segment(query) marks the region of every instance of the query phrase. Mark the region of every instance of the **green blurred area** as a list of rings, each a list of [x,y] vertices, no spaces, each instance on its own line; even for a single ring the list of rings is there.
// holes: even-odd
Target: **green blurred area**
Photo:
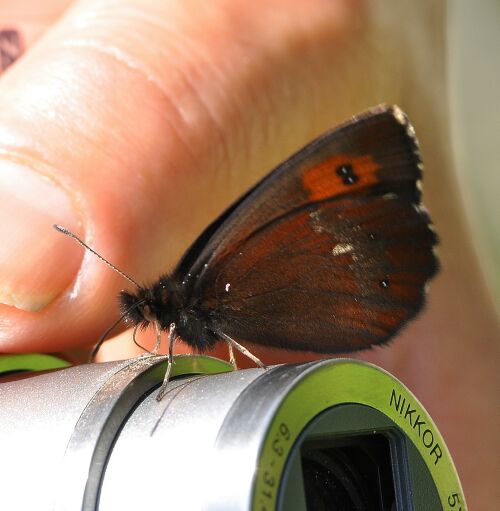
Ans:
[[[487,284],[493,296],[497,310],[500,314],[500,122],[500,0],[483,0],[477,3],[466,0],[454,0],[448,3],[448,64],[450,100],[451,130],[455,167],[474,245],[484,273]]]
[[[33,354],[24,354],[0,355],[0,374],[5,373],[9,373],[31,371],[39,371],[62,368],[70,366],[70,363],[57,357],[47,354],[35,353]]]

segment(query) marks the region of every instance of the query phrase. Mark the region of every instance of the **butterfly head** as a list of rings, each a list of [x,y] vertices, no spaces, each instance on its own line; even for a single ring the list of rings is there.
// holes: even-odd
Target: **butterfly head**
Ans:
[[[157,283],[149,287],[139,287],[134,291],[122,291],[119,298],[122,315],[129,324],[138,325],[145,327],[157,321],[162,329],[168,328],[172,320],[171,313],[176,294],[169,279],[167,278],[161,278]]]
[[[154,322],[159,321],[161,314],[161,309],[151,289],[141,287],[134,292],[126,291],[122,291],[119,298],[121,311],[124,318],[128,323],[145,327]]]

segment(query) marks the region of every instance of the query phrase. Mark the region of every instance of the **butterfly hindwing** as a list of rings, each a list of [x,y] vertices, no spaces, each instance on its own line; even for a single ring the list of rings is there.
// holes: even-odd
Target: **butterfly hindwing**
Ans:
[[[337,352],[363,348],[386,340],[418,312],[422,305],[425,282],[437,271],[432,248],[436,238],[422,220],[421,212],[395,196],[388,195],[374,199],[363,198],[345,198],[307,207],[282,218],[246,239],[237,253],[228,258],[220,268],[214,268],[215,279],[201,294],[207,298],[215,290],[213,301],[215,313],[214,329],[250,342],[291,349],[324,352]]]

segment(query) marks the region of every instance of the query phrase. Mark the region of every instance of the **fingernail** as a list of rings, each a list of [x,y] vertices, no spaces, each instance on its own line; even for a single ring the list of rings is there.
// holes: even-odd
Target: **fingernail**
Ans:
[[[57,223],[63,225],[77,234],[81,234],[81,224],[79,216],[69,196],[63,189],[39,174],[14,163],[3,160],[0,164],[0,217],[1,221],[0,256],[0,303],[28,311],[40,311],[71,285],[81,264],[83,253],[81,248],[53,229],[52,224]]]

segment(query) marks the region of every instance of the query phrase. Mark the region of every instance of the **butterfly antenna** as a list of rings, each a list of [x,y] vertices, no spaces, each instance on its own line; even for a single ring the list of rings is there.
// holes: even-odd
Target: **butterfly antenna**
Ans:
[[[76,235],[70,231],[63,227],[57,224],[54,224],[53,227],[58,231],[76,240],[83,247],[91,252],[95,255],[109,267],[140,289],[141,287],[136,281],[119,269],[89,246]]]

